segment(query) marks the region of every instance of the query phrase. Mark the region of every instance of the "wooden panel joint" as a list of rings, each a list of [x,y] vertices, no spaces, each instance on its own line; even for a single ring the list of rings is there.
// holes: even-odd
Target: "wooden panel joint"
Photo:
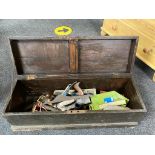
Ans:
[[[70,60],[70,72],[73,73],[78,73],[78,41],[76,40],[70,40],[69,42],[69,46]]]

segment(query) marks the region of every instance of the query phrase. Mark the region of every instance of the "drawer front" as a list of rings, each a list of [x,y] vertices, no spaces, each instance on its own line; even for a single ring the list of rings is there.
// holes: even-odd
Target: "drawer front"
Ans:
[[[130,27],[134,29],[138,32],[139,32],[145,36],[150,37],[151,40],[155,40],[155,20],[145,20],[147,19],[143,20],[139,19],[135,20],[130,20],[124,19],[126,20],[121,20],[121,21],[126,23],[124,24],[126,24]]]
[[[118,36],[122,35],[120,36],[139,36],[139,40],[138,49],[136,55],[139,58],[148,65],[152,68],[155,69],[155,42],[153,38],[151,38],[151,35],[148,35],[147,26],[146,29],[146,34],[142,32],[140,32],[144,29],[144,25],[142,23],[137,26],[139,27],[136,27],[136,22],[135,22],[132,24],[131,25],[132,21],[128,20],[105,20],[103,30],[110,35]],[[138,24],[138,21],[137,22]],[[153,34],[153,31],[152,32]]]
[[[152,47],[153,48],[145,48],[139,45],[138,44],[138,48],[137,51],[136,56],[149,66],[153,69],[155,69],[155,50],[154,45],[151,45],[150,43],[150,46],[149,45],[149,43],[147,47]]]

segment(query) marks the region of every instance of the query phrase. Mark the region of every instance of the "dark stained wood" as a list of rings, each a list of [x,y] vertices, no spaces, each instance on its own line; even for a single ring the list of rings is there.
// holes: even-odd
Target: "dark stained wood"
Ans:
[[[131,78],[120,78],[102,77],[94,78],[90,77],[89,79],[87,78],[78,78],[70,79],[66,78],[62,79],[56,78],[50,79],[44,78],[44,79],[24,80],[18,80],[13,94],[12,99],[6,111],[9,112],[19,112],[24,111],[24,107],[29,104],[32,104],[39,96],[43,94],[47,94],[52,95],[55,89],[65,89],[66,85],[75,81],[79,81],[80,83],[80,87],[84,89],[92,88],[96,88],[99,94],[100,90],[109,91],[115,90],[120,93],[123,94],[130,99],[128,106],[133,109],[144,109],[139,99],[140,98],[137,93],[132,83]],[[23,94],[25,95],[20,95]]]
[[[17,75],[17,79],[22,80],[26,80],[41,79],[66,79],[66,78],[69,79],[81,79],[85,78],[83,79],[98,78],[106,78],[104,77],[110,78],[108,77],[113,78],[127,78],[131,77],[131,73],[103,73],[105,74],[98,73],[94,74],[86,73],[78,73],[74,74],[75,73],[71,74],[54,74],[50,75],[40,74],[35,75],[37,74],[21,75]]]
[[[117,37],[115,39],[114,37],[110,38],[105,37],[102,39],[91,39],[81,38],[77,39],[75,38],[63,40],[57,39],[51,39],[44,40],[38,39],[30,40],[32,39],[18,40],[11,40],[11,45],[13,53],[18,74],[22,75],[23,74],[56,74],[61,73],[59,74],[66,73],[89,73],[93,74],[100,73],[130,73],[130,71],[133,67],[133,64],[135,55],[135,51],[137,43],[136,38],[132,38],[127,39],[127,36],[124,40]]]
[[[63,36],[59,37],[48,37],[36,36],[38,37],[34,36],[23,36],[25,37],[21,36],[23,37],[17,36],[12,36],[14,37],[9,37],[9,39],[10,41],[15,40],[19,40],[23,41],[30,40],[43,40],[50,41],[48,40],[52,41],[54,40],[55,42],[55,40],[59,41],[59,40],[63,41],[74,40],[78,40],[80,39],[85,40],[89,40],[87,39],[92,40],[135,40],[139,37],[135,36],[95,36],[91,37],[87,36],[79,37]]]
[[[25,125],[21,126],[20,124],[20,126],[16,125],[12,125],[11,128],[14,132],[19,131],[28,131],[33,130],[33,131],[37,130],[41,130],[56,129],[60,129],[58,130],[64,129],[62,130],[67,129],[73,129],[77,128],[79,129],[100,128],[107,128],[105,127],[111,128],[116,127],[114,128],[119,127],[117,128],[122,127],[134,127],[138,125],[138,122],[131,122],[127,121],[129,122],[121,122],[115,123],[117,122],[111,123],[98,123],[76,124],[62,124],[64,125],[60,124],[59,125],[57,124],[50,124],[42,126],[43,125]]]
[[[61,73],[65,73],[69,72],[69,58],[68,41],[47,41],[41,40],[43,41],[35,40],[27,40],[19,41],[21,40],[17,41],[12,41],[11,43],[17,69],[18,74],[44,74]]]
[[[130,122],[135,122],[140,121],[143,117],[143,112],[139,111],[140,112],[118,112],[120,111],[114,112],[104,112],[100,113],[99,111],[96,112],[79,114],[72,114],[58,113],[56,114],[49,112],[42,114],[38,113],[32,114],[34,113],[19,113],[18,115],[16,114],[13,115],[12,113],[6,115],[6,117],[12,125],[15,125],[19,127],[36,126],[40,126],[39,129],[41,129],[45,127],[43,126],[49,125],[53,126],[57,126],[57,129],[60,129],[66,126],[68,126],[75,125],[71,127],[73,128],[79,128],[80,125],[81,127],[84,125],[86,126],[84,127],[99,123],[103,124],[103,126],[107,124],[107,127],[111,126],[116,127],[118,123],[126,123],[127,126],[127,121],[130,125]],[[113,124],[116,123],[115,125]]]
[[[135,86],[135,84],[133,80],[134,79],[130,79],[129,81],[128,79],[128,82],[124,88],[124,95],[129,98],[130,98],[130,100],[128,104],[128,106],[132,108],[133,109],[145,109],[145,106],[138,91]]]
[[[79,43],[79,53],[80,51],[79,58],[79,72],[84,73],[88,73],[88,72],[92,73],[96,73],[101,72],[99,73],[108,72],[117,72],[115,73],[123,72],[127,72],[127,67],[131,64],[128,64],[129,60],[131,41],[132,40],[80,40]]]
[[[61,62],[58,63],[58,61],[56,57],[51,60],[49,60],[49,57],[44,58],[38,57],[40,58],[23,58],[15,59],[15,62],[20,65],[17,66],[18,73],[23,74],[52,74],[65,73],[69,72],[69,65],[68,60],[62,60],[62,58],[60,57],[57,58],[60,59]]]
[[[18,81],[15,87],[13,92],[12,97],[9,104],[8,105],[6,111],[17,111],[18,108],[18,111],[22,111],[23,105],[24,107],[26,97],[24,85],[23,86],[21,81]]]
[[[127,69],[128,72],[132,72],[135,60],[135,55],[137,50],[138,42],[138,38],[135,40],[131,40],[131,44],[130,51],[129,60],[128,64]]]
[[[71,40],[69,42],[70,59],[70,72],[73,73],[77,73],[78,71],[78,52],[77,41]]]

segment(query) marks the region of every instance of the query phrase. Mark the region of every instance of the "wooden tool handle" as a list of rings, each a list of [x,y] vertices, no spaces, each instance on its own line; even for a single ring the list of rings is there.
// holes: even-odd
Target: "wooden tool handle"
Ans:
[[[77,91],[79,96],[83,96],[84,94],[82,90],[79,86],[80,82],[78,82],[73,86],[76,91]]]

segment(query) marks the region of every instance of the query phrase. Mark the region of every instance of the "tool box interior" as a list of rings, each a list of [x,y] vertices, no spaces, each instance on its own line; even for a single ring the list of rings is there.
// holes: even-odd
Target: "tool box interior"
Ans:
[[[143,118],[146,109],[132,77],[132,71],[134,63],[137,44],[137,37],[110,37],[88,38],[28,38],[16,38],[10,39],[10,43],[12,54],[11,56],[16,69],[15,78],[15,84],[9,101],[5,108],[4,115],[11,124],[13,130],[35,129],[37,128],[41,129],[46,128],[70,128],[93,127],[103,127],[130,126],[137,125],[139,121]],[[25,108],[33,103],[40,95],[45,94],[53,95],[54,90],[63,90],[69,83],[73,83],[75,81],[79,81],[82,89],[96,88],[97,94],[101,91],[112,91],[114,90],[123,95],[129,99],[127,105],[130,109],[126,111],[117,110],[107,111],[101,110],[95,111],[87,109],[88,110],[75,110],[51,112],[39,112],[33,113],[30,111],[25,110]]]

